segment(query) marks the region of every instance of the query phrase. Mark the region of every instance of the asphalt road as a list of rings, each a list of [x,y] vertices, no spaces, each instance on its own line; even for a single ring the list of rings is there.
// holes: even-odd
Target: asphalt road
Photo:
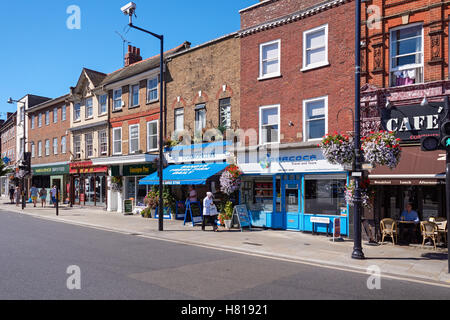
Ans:
[[[370,290],[367,286],[368,275],[325,268],[191,246],[98,230],[43,220],[20,214],[0,211],[0,300],[144,300],[270,300],[331,299],[359,300],[388,299],[420,300],[429,299],[450,299],[450,288],[384,278],[380,280],[381,289]],[[80,285],[80,289],[69,289],[68,287]]]

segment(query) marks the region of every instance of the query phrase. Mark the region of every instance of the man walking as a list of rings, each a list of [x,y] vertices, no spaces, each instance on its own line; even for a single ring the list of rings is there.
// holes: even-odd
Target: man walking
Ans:
[[[38,195],[39,192],[35,185],[34,184],[30,190],[30,196],[33,202],[34,206],[35,207],[36,207]]]

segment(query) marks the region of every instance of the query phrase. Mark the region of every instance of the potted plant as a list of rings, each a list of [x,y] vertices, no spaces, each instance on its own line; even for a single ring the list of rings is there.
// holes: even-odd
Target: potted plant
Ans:
[[[112,191],[119,192],[123,191],[122,190],[123,185],[122,181],[122,177],[120,176],[113,176],[111,180],[111,187]]]

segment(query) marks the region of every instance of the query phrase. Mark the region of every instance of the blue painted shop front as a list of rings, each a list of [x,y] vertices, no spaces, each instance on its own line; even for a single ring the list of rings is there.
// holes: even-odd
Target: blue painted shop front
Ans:
[[[312,217],[329,218],[329,225],[319,223],[314,225],[314,232],[325,233],[332,231],[334,219],[340,219],[341,235],[348,235],[349,226],[348,207],[344,198],[344,190],[348,180],[348,174],[343,172],[336,173],[298,174],[277,174],[272,176],[262,175],[244,175],[241,193],[241,204],[246,204],[251,215],[252,226],[276,229],[311,232],[313,228]]]

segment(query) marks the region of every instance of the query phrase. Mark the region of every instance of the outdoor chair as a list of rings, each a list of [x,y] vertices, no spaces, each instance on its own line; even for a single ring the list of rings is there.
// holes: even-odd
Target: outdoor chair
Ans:
[[[447,237],[448,227],[447,220],[442,221],[436,222],[438,229],[439,237],[439,239],[442,235],[444,240],[444,245],[448,244],[447,243]]]
[[[394,220],[390,218],[384,218],[380,223],[381,230],[382,236],[382,243],[384,243],[384,240],[386,236],[392,237],[391,238],[393,243],[395,246],[395,242],[398,242],[398,235],[397,222]]]
[[[438,228],[437,224],[427,221],[422,221],[420,225],[421,229],[421,233],[423,238],[422,247],[423,249],[425,242],[425,240],[429,238],[433,241],[435,250],[436,250],[436,243],[438,239],[439,235]]]

